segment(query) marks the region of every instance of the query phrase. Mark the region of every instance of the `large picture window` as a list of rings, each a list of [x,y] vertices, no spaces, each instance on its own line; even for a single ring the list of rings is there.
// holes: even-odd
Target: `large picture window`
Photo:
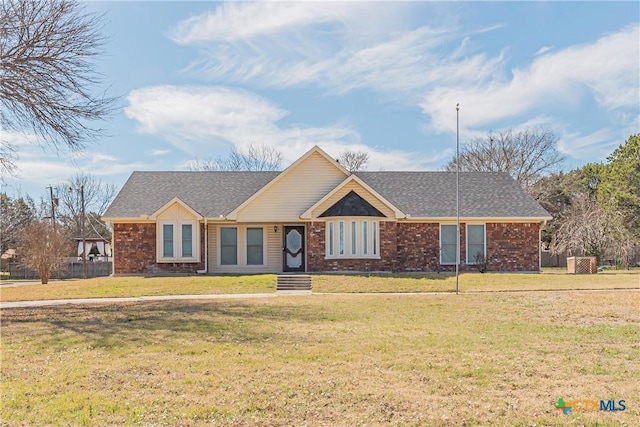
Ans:
[[[217,256],[219,266],[249,267],[259,266],[263,266],[267,264],[266,252],[267,240],[265,228],[261,226],[245,226],[244,225],[231,227],[227,226],[220,226],[218,230],[218,256]]]
[[[440,229],[440,264],[456,264],[457,230],[457,225],[451,225],[441,224]]]
[[[238,241],[237,239],[238,231],[236,227],[222,227],[220,230],[220,265],[238,265]]]
[[[466,243],[467,253],[466,258],[467,264],[475,264],[481,260],[484,260],[485,256],[485,224],[468,224],[466,229],[467,245]]]
[[[379,257],[379,249],[380,245],[379,238],[379,222],[372,220],[351,220],[345,220],[327,221],[326,228],[326,256],[329,258],[366,258]]]

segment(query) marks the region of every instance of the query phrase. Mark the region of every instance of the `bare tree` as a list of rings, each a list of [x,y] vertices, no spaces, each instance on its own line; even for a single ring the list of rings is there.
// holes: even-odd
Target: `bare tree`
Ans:
[[[84,198],[85,222],[85,235],[99,236],[109,241],[110,233],[105,224],[100,218],[114,198],[117,192],[114,184],[106,184],[89,174],[82,173],[76,175],[68,181],[56,185],[56,192],[59,198],[59,212],[58,217],[62,224],[62,229],[68,238],[82,237],[82,207],[80,189],[82,188]]]
[[[598,263],[601,261],[607,249],[612,246],[611,233],[605,212],[594,197],[581,193],[575,195],[569,208],[556,231],[551,242],[551,251],[556,254],[565,252],[570,255],[579,255],[596,256]]]
[[[354,151],[348,150],[341,153],[340,154],[337,160],[344,167],[351,172],[354,172],[366,170],[366,166],[370,157],[368,153],[363,151]]]
[[[511,130],[495,132],[490,132],[486,138],[477,138],[463,145],[460,151],[460,171],[483,171],[508,172],[526,190],[544,176],[556,171],[563,161],[563,157],[557,149],[558,137],[550,130],[538,128],[515,132]],[[456,171],[456,161],[455,157],[446,166],[447,171]]]
[[[101,16],[84,13],[81,3],[74,0],[5,0],[0,3],[0,97],[2,108],[0,112],[0,124],[5,129],[25,133],[33,133],[58,150],[62,144],[73,150],[83,148],[88,142],[105,133],[103,128],[91,126],[91,122],[103,120],[114,111],[115,99],[94,91],[94,87],[102,83],[103,77],[95,71],[93,60],[101,54],[105,39],[101,32]],[[12,148],[8,141],[0,140],[1,173],[11,173],[13,166]]]
[[[273,171],[278,170],[281,166],[283,159],[282,153],[275,148],[267,145],[261,145],[251,144],[245,149],[233,148],[227,157],[219,157],[215,160],[206,159],[202,160],[197,159],[191,162],[189,169],[193,171]]]
[[[15,161],[16,157],[16,150],[14,145],[8,141],[3,140],[0,136],[0,177],[7,175],[13,175],[16,171]],[[2,125],[1,112],[0,114],[0,128]],[[0,77],[0,85],[2,79]]]
[[[69,240],[61,234],[54,230],[50,221],[43,221],[37,220],[32,222],[25,228],[19,250],[22,264],[26,267],[31,268],[38,272],[42,284],[47,284],[53,272],[54,272],[64,265],[65,259],[71,252],[71,245]]]
[[[4,193],[0,193],[0,255],[7,249],[17,249],[19,238],[23,231],[36,217],[36,208],[32,199],[28,196],[15,198],[13,199]]]

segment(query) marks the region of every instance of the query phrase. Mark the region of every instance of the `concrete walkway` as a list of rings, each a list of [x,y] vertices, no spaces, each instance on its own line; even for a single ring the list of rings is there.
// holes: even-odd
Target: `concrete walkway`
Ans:
[[[434,295],[445,295],[456,296],[455,292],[388,292],[356,293],[329,293],[305,291],[277,291],[273,293],[227,294],[180,295],[98,298],[88,298],[49,300],[17,301],[13,302],[0,302],[0,309],[43,307],[47,306],[105,304],[114,303],[152,301],[206,300],[227,299],[245,299],[270,298],[282,296],[336,295],[347,296],[387,296]],[[460,292],[464,295],[475,295],[487,293],[534,293],[538,292],[571,293],[614,292],[627,291],[640,292],[640,288],[606,288],[604,289],[557,289],[523,290],[475,291]]]
[[[54,306],[72,304],[76,305],[99,304],[130,302],[153,301],[180,300],[202,300],[225,299],[269,298],[278,296],[280,294],[272,293],[256,293],[254,294],[217,294],[195,295],[179,295],[157,296],[126,297],[112,298],[96,298],[74,299],[46,300],[3,302],[0,303],[0,309],[37,307]]]

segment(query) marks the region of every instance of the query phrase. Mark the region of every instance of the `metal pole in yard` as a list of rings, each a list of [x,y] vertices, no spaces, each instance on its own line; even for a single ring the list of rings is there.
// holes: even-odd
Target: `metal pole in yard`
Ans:
[[[459,171],[460,167],[459,162],[459,102],[456,105],[456,216],[457,220],[456,227],[457,236],[456,237],[456,295],[460,294],[459,293],[459,275],[460,253],[460,226],[459,203]]]

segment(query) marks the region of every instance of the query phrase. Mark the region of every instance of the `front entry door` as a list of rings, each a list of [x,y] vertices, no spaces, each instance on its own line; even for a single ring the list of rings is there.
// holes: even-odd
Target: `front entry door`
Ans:
[[[283,272],[301,272],[305,271],[305,249],[304,226],[284,226],[284,239],[283,268]]]

